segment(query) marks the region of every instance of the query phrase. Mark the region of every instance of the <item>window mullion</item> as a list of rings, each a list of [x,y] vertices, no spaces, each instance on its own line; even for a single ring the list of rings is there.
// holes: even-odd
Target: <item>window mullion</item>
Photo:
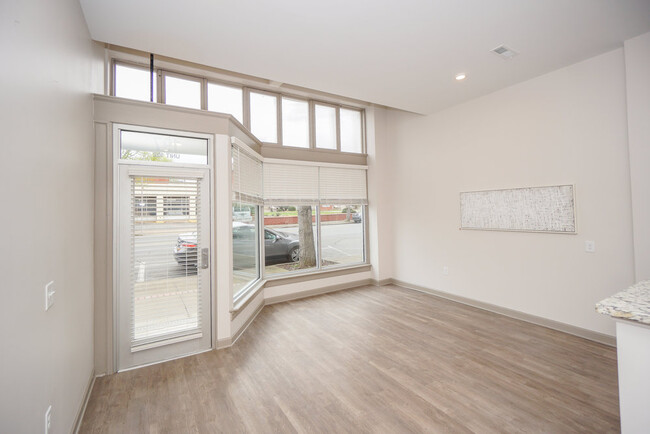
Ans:
[[[207,110],[208,106],[207,105],[207,98],[208,100],[207,91],[207,80],[208,79],[204,78],[201,81],[201,106],[202,110]]]
[[[158,78],[160,92],[158,94],[158,98],[162,104],[166,104],[166,85],[165,87],[166,76],[165,72],[161,69],[160,71],[159,69],[159,80]]]
[[[310,149],[315,149],[316,147],[315,117],[315,104],[313,100],[309,100],[309,119],[310,141]]]
[[[336,135],[337,151],[341,152],[341,138],[340,117],[340,107],[336,105]]]
[[[250,131],[251,127],[250,122],[250,90],[248,87],[244,87],[242,92],[243,96],[243,116],[244,126]]]
[[[282,94],[275,94],[276,98],[276,102],[277,124],[277,136],[276,141],[279,146],[283,146],[283,140],[282,117]]]
[[[317,245],[316,249],[317,249],[316,255],[317,263],[317,270],[321,271],[322,265],[322,248],[321,225],[320,202],[315,206],[316,210],[317,234]]]

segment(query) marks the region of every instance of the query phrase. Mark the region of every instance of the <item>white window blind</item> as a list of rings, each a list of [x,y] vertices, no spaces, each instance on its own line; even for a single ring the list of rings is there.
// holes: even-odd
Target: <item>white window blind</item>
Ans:
[[[367,204],[367,194],[366,171],[365,169],[331,167],[320,167],[319,172],[319,196],[321,204]]]
[[[314,166],[268,163],[264,163],[264,204],[269,205],[280,204],[284,205],[289,204],[318,204],[318,167]]]
[[[256,205],[263,205],[263,191],[262,178],[263,174],[261,158],[245,148],[237,144],[232,144],[232,159],[233,163],[232,178],[233,201],[246,203]]]
[[[132,347],[163,339],[195,333],[201,329],[201,287],[196,268],[198,261],[197,252],[201,245],[200,214],[200,181],[195,178],[146,177],[131,176],[131,305],[132,309],[130,326]],[[180,255],[186,266],[181,266],[173,251]]]

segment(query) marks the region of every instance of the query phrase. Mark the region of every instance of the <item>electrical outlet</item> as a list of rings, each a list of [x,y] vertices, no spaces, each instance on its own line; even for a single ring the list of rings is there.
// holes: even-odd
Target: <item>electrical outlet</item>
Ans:
[[[45,416],[45,434],[49,434],[51,429],[51,420],[52,406],[50,405],[46,411]]]
[[[589,241],[585,241],[585,252],[592,253],[596,252],[595,251],[595,241],[587,240]]]
[[[49,310],[50,308],[54,303],[54,296],[56,292],[54,284],[54,281],[50,281],[45,287],[45,311]]]
[[[449,270],[448,266],[444,265],[446,266],[443,266],[443,275],[447,275],[449,274]]]

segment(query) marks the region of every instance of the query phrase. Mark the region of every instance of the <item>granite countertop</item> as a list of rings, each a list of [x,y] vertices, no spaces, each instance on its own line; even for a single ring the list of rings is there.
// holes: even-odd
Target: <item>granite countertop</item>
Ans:
[[[601,301],[596,304],[596,311],[613,317],[635,321],[646,324],[650,324],[650,280],[639,282],[629,288]]]

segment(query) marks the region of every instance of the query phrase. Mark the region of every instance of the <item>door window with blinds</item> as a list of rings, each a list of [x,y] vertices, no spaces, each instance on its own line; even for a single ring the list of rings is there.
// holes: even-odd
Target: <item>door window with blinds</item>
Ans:
[[[197,271],[200,260],[197,247],[203,244],[200,234],[200,180],[196,178],[182,178],[131,176],[131,200],[134,211],[131,222],[132,257],[131,264],[131,301],[132,305],[131,338],[134,346],[158,337],[174,334],[200,331],[200,295],[201,283]],[[139,204],[148,198],[162,196],[162,206],[153,219],[150,212],[138,213]]]
[[[118,186],[116,202],[118,324],[118,369],[123,369],[209,349],[211,345],[210,270],[210,206],[208,157],[210,137],[184,136],[180,133],[134,127],[122,128],[116,125],[116,145]]]

